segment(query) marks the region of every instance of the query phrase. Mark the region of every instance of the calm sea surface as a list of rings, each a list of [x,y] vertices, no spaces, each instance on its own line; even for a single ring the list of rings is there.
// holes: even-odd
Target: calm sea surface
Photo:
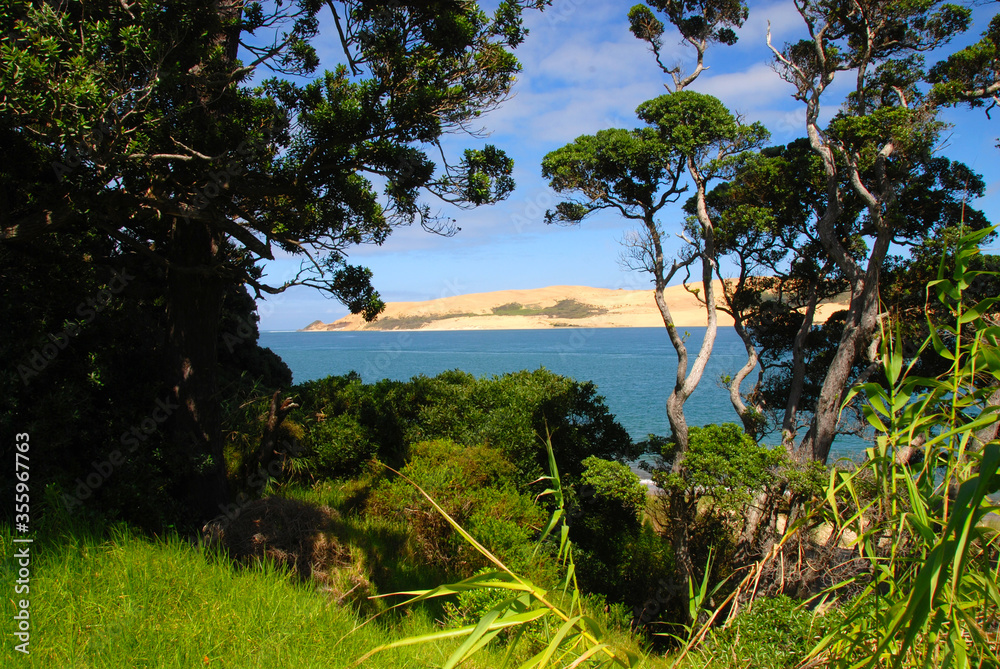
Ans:
[[[594,381],[612,413],[635,440],[652,433],[662,435],[669,433],[664,404],[675,379],[676,357],[664,328],[623,328],[601,329],[562,328],[546,330],[431,332],[263,332],[259,342],[275,351],[289,366],[297,383],[356,370],[367,384],[383,379],[406,380],[421,374],[432,376],[447,370],[459,369],[481,377],[540,367],[582,381]],[[720,382],[721,375],[735,373],[745,361],[745,349],[732,328],[720,328],[711,359],[699,386],[684,407],[689,425],[739,421]],[[857,440],[839,440],[834,446],[831,458],[857,453],[864,446]],[[687,344],[693,358],[702,340],[705,328],[688,328]]]

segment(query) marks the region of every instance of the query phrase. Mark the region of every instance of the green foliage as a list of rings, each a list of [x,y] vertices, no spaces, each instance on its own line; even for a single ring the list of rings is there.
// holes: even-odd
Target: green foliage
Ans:
[[[820,637],[835,623],[836,613],[819,614],[802,607],[801,603],[781,594],[772,598],[761,598],[754,601],[750,609],[742,611],[726,627],[710,632],[703,647],[691,664],[721,669],[753,667],[763,669],[792,669],[800,666],[802,660]]]
[[[529,315],[535,313],[534,308],[526,308],[521,303],[511,302],[495,307],[491,310],[494,315]]]
[[[811,411],[817,403],[825,377],[844,333],[845,314],[833,314],[823,323],[813,323],[801,340],[796,339],[813,300],[841,299],[850,285],[826,252],[814,228],[815,207],[827,204],[821,162],[804,138],[783,146],[766,148],[757,154],[741,157],[731,178],[708,193],[707,204],[715,222],[715,239],[718,251],[740,267],[741,278],[728,280],[727,306],[741,321],[756,350],[763,373],[752,399],[759,399],[771,424],[781,427],[797,378],[803,384],[796,411]],[[897,315],[906,319],[905,330],[918,342],[923,339],[924,284],[932,279],[947,240],[954,240],[960,224],[977,229],[989,224],[983,215],[968,204],[984,192],[982,178],[962,163],[909,146],[907,172],[882,216],[893,225],[897,239],[905,237],[915,245],[909,259],[890,257],[883,268],[880,296]],[[885,110],[862,118],[840,115],[832,125],[859,148],[867,142],[876,147],[875,135],[891,136],[894,131],[885,124],[904,124],[908,112]],[[860,261],[870,250],[861,201],[845,189],[837,228],[850,256]],[[861,355],[852,366],[852,376],[860,373],[868,363]],[[693,197],[684,206],[690,216],[696,211]],[[698,235],[698,225],[688,224],[689,235]],[[801,360],[800,372],[793,361],[797,355]]]
[[[674,200],[684,190],[679,183],[688,159],[692,160],[707,180],[731,171],[734,156],[760,145],[769,136],[762,124],[742,125],[715,97],[686,91],[661,96],[643,103],[635,111],[648,126],[632,130],[618,129],[601,130],[594,135],[581,136],[572,143],[546,155],[542,163],[542,173],[556,192],[578,193],[580,198],[561,203],[545,215],[548,223],[576,223],[597,209],[614,208],[627,217],[642,220],[648,226],[653,224],[653,217],[666,203]]]
[[[449,617],[449,624],[460,627],[474,625],[495,607],[502,604],[507,598],[506,591],[499,589],[481,588],[483,589],[462,590],[455,595],[455,602],[445,602],[444,608]],[[489,577],[493,571],[493,567],[484,567],[476,572],[473,576]]]
[[[678,605],[678,601],[670,601],[676,593],[669,588],[670,584],[676,583],[676,567],[670,543],[649,524],[609,527],[604,523],[604,535],[589,530],[598,524],[588,515],[571,527],[571,537],[574,541],[578,577],[581,587],[587,592],[601,595],[610,606],[623,605],[631,612],[631,622],[638,628],[648,625],[654,630],[659,623],[672,622],[678,618],[677,611],[670,607]]]
[[[561,586],[562,593],[550,593],[517,574],[457,522],[429,495],[415,484],[411,483],[457,533],[493,566],[493,570],[484,572],[459,582],[439,586],[429,590],[401,593],[410,597],[392,609],[463,592],[489,590],[506,593],[506,597],[487,610],[477,623],[421,636],[409,637],[374,649],[359,659],[359,664],[375,654],[394,648],[464,637],[464,641],[441,666],[449,669],[482,651],[501,634],[514,636],[509,642],[501,667],[510,666],[522,642],[527,646],[528,659],[520,667],[539,668],[579,665],[590,658],[589,666],[637,666],[638,658],[627,650],[615,649],[602,640],[604,633],[595,620],[585,613],[576,579],[572,546],[568,538],[569,528],[565,522],[566,504],[551,442],[546,441],[551,476],[545,477],[553,486],[541,494],[553,496],[555,508],[536,545],[536,552],[558,528],[560,538],[556,555],[566,574]]]
[[[587,491],[594,501],[617,509],[619,517],[636,521],[645,508],[648,490],[641,482],[636,474],[627,466],[619,462],[609,461],[592,456],[583,460],[584,472],[580,479],[581,486]]]
[[[0,154],[3,252],[45,257],[45,271],[60,265],[138,270],[143,283],[123,295],[115,310],[130,311],[135,320],[122,319],[135,344],[116,339],[119,349],[145,346],[144,356],[116,364],[122,376],[142,377],[134,386],[142,405],[123,416],[91,411],[103,428],[80,438],[85,443],[109,445],[155,409],[155,401],[170,394],[178,406],[144,457],[149,462],[118,478],[148,485],[187,505],[195,523],[213,517],[227,498],[224,428],[230,431],[250,387],[264,375],[288,382],[278,361],[256,348],[256,326],[247,314],[245,334],[219,341],[245,307],[224,305],[233,293],[278,294],[296,284],[316,287],[371,320],[384,308],[368,269],[347,264],[346,250],[361,243],[383,243],[395,226],[415,223],[444,234],[454,233],[453,220],[436,217],[421,199],[427,192],[463,207],[505,199],[513,188],[511,159],[491,145],[465,151],[457,164],[436,164],[443,134],[463,128],[506,98],[520,67],[512,51],[525,37],[522,12],[547,6],[547,0],[503,0],[491,17],[474,2],[381,4],[355,0],[252,3],[144,2],[33,3],[14,0],[0,9],[0,85]],[[259,264],[280,252],[309,260],[287,282],[268,283]],[[317,75],[321,12],[346,59],[331,71]],[[117,395],[91,389],[57,403],[86,410]],[[93,385],[103,377],[131,391],[101,360],[87,371]],[[31,302],[51,302],[70,281],[30,292]],[[243,389],[233,390],[242,369],[220,374],[218,358],[252,372]],[[55,324],[33,321],[27,329],[43,337]],[[361,458],[360,452],[325,459],[332,462]],[[61,321],[75,318],[72,310],[55,315]],[[130,506],[124,497],[114,504],[127,512]]]
[[[666,94],[640,104],[635,113],[639,118],[658,130],[660,141],[673,152],[692,158],[699,164],[705,163],[709,154],[720,146],[735,145],[737,152],[760,144],[770,136],[763,124],[757,123],[747,126],[741,125],[728,109],[715,97],[690,91],[679,91],[674,93]]]
[[[402,476],[385,481],[375,489],[368,502],[367,513],[386,518],[395,518],[405,509],[414,545],[413,552],[421,563],[445,569],[448,573],[469,576],[477,569],[485,566],[480,555],[469,548],[417,490],[413,484],[428,492],[457,521],[483,537],[490,550],[519,569],[528,569],[531,541],[544,522],[544,513],[533,501],[531,497],[518,492],[513,482],[514,468],[497,450],[485,446],[467,447],[444,439],[412,445],[410,462],[401,470]]]
[[[573,143],[545,155],[542,164],[542,174],[556,192],[580,192],[583,197],[580,201],[570,200],[559,204],[555,210],[546,213],[546,223],[577,223],[596,209],[620,202],[629,212],[641,210],[642,204],[649,202],[651,206],[659,191],[675,181],[676,156],[672,149],[663,142],[651,127],[633,130],[615,129],[598,131],[594,136],[580,136]]]
[[[554,305],[543,310],[541,315],[557,318],[584,318],[605,313],[605,309],[578,302],[572,298],[560,301]]]
[[[785,463],[785,452],[781,447],[770,448],[759,445],[736,424],[725,424],[690,428],[689,447],[684,460],[685,466],[682,473],[670,473],[669,466],[676,455],[676,445],[669,441],[662,452],[666,469],[654,473],[654,480],[658,486],[666,490],[680,490],[710,498],[722,510],[738,510],[776,481],[778,468]]]
[[[1000,380],[1000,330],[981,315],[1000,299],[992,295],[970,309],[963,304],[963,294],[978,273],[969,266],[978,253],[977,244],[991,232],[988,228],[960,238],[953,270],[941,265],[938,277],[927,288],[951,314],[950,323],[929,322],[930,336],[924,344],[952,363],[938,378],[924,378],[912,373],[915,360],[907,362],[890,332],[885,332],[880,356],[888,385],[869,382],[851,391],[866,397],[865,416],[880,436],[858,472],[833,472],[827,494],[839,530],[852,529],[859,554],[871,564],[873,578],[849,610],[844,623],[826,636],[811,654],[831,658],[841,666],[953,666],[989,666],[996,663],[996,621],[1000,612],[1000,594],[996,587],[997,533],[982,522],[997,507],[987,496],[1000,488],[1000,444],[994,436],[982,444],[979,435],[998,421],[997,405],[988,398]],[[922,464],[915,468],[895,456],[899,450],[912,444],[917,436],[924,437]],[[865,504],[858,490],[864,473],[871,479],[877,493]],[[856,501],[846,509],[838,502],[843,496]]]
[[[329,474],[355,474],[364,462],[371,458],[377,451],[377,445],[369,440],[367,433],[353,416],[346,414],[340,414],[314,426],[310,435],[314,448],[317,466],[316,473]]]
[[[1000,71],[1000,13],[992,18],[980,41],[954,53],[931,68],[928,79],[934,85],[931,95],[938,103],[949,104],[967,103],[970,107],[980,107],[992,97],[995,99]]]
[[[715,42],[727,45],[734,45],[738,39],[736,32],[748,17],[748,6],[738,0],[702,0],[697,2],[661,0],[655,0],[649,3],[665,15],[684,40],[697,47],[700,55],[708,43]],[[647,6],[639,4],[632,7],[628,14],[630,29],[636,38],[648,42],[657,57],[657,61],[665,72],[674,75],[675,82],[680,78],[679,65],[669,69],[661,60],[662,37],[664,32],[664,25]]]
[[[548,307],[526,307],[518,303],[510,303],[494,307],[492,311],[494,315],[503,316],[525,316],[538,315],[556,318],[584,318],[605,313],[605,309],[579,302],[573,298],[558,301],[555,305]]]
[[[309,428],[305,442],[315,453],[323,436],[315,415],[320,412],[328,418],[343,414],[350,415],[360,427],[359,437],[370,444],[378,444],[377,457],[390,464],[401,466],[406,462],[408,447],[417,442],[436,439],[448,439],[467,446],[490,445],[516,466],[521,489],[544,472],[545,455],[535,435],[548,426],[553,432],[553,445],[562,468],[575,476],[582,471],[582,460],[591,455],[622,460],[639,455],[629,436],[608,411],[592,383],[581,383],[541,369],[480,379],[456,370],[431,378],[420,376],[405,382],[384,380],[372,385],[363,384],[357,375],[331,377],[297,386],[300,407],[291,417]],[[360,466],[360,460],[345,462],[346,470],[316,470],[320,475],[339,476]]]
[[[621,463],[590,457],[583,461],[585,469],[575,489],[571,516],[570,535],[576,548],[579,579],[586,591],[603,595],[608,602],[624,604],[634,610],[640,610],[663,589],[663,583],[674,580],[673,555],[668,542],[656,533],[650,525],[643,522],[649,491],[628,467]],[[659,608],[642,622],[651,622],[660,612]]]
[[[365,329],[372,330],[398,330],[419,329],[425,325],[433,322],[458,318],[477,316],[480,314],[455,312],[453,313],[430,315],[417,315],[379,318],[367,325]]]

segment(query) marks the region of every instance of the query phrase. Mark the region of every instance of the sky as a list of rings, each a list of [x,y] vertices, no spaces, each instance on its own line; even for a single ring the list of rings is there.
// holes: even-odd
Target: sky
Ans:
[[[428,300],[462,294],[564,285],[633,290],[651,288],[648,275],[620,267],[621,240],[633,225],[610,212],[600,212],[576,227],[546,226],[543,213],[561,200],[540,176],[543,155],[587,134],[611,127],[632,128],[642,125],[633,112],[640,103],[666,92],[667,75],[661,71],[648,47],[628,31],[627,11],[636,0],[555,0],[548,10],[526,14],[527,39],[515,52],[523,68],[510,99],[481,120],[486,137],[450,134],[443,142],[446,153],[456,163],[463,150],[493,143],[515,160],[516,189],[503,203],[463,211],[429,196],[425,200],[437,213],[456,219],[461,232],[448,238],[423,231],[419,226],[397,228],[382,246],[355,246],[348,261],[371,268],[375,287],[386,302]],[[748,122],[760,121],[771,131],[771,144],[784,144],[804,135],[804,109],[791,97],[794,89],[771,69],[772,56],[765,42],[769,22],[775,46],[803,38],[805,28],[792,2],[751,2],[750,15],[735,46],[713,45],[706,54],[707,69],[689,89],[714,95]],[[982,109],[947,109],[942,118],[953,124],[940,148],[942,155],[964,162],[984,176],[987,194],[975,203],[993,222],[1000,222],[1000,149],[996,148],[1000,119],[988,120]],[[261,330],[297,330],[318,319],[329,323],[349,313],[346,307],[311,288],[298,287],[257,302]],[[324,66],[332,69],[341,50],[332,22],[326,16],[316,45]],[[975,7],[971,31],[953,40],[946,52],[977,41],[996,8]],[[664,35],[664,63],[681,62],[688,72],[694,59],[675,31]],[[821,120],[830,119],[854,80],[850,74],[841,74],[831,87]],[[299,269],[299,259],[279,257],[265,265],[265,277],[279,283]],[[679,231],[683,216],[676,206],[662,215],[665,229]],[[929,64],[942,57],[928,54]]]

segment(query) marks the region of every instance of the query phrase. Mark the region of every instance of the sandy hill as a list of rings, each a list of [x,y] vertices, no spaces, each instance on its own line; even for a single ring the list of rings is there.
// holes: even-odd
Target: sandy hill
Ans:
[[[557,327],[607,328],[612,327],[662,327],[663,321],[653,299],[652,290],[629,291],[575,286],[553,286],[547,288],[501,291],[454,296],[421,302],[402,302],[388,303],[384,312],[374,323],[365,323],[359,315],[351,315],[329,324],[316,321],[306,327],[303,331],[360,330],[434,330],[539,329]],[[696,327],[705,325],[704,307],[682,286],[667,288],[665,295],[676,323],[681,327]],[[828,303],[817,308],[817,321],[824,319],[831,313],[844,307],[844,303]],[[732,319],[726,314],[719,313],[719,325],[732,325]]]

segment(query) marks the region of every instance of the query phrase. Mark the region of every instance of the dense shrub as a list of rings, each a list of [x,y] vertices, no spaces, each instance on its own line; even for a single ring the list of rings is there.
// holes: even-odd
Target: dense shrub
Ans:
[[[640,527],[621,530],[586,548],[576,545],[576,563],[580,586],[585,591],[602,595],[609,604],[623,604],[632,612],[634,623],[643,624],[659,621],[666,612],[664,606],[676,580],[673,553],[667,541],[646,524]]]
[[[318,473],[340,473],[355,474],[364,462],[375,454],[378,446],[369,440],[368,434],[355,418],[348,414],[340,414],[316,425],[312,431],[313,444]]]
[[[363,458],[372,455],[397,468],[406,462],[410,446],[421,441],[445,439],[468,446],[487,444],[496,449],[516,467],[518,486],[526,492],[528,483],[544,473],[548,465],[539,435],[551,432],[553,448],[562,473],[572,478],[583,471],[582,461],[589,456],[620,460],[637,457],[638,451],[624,429],[614,419],[591,383],[580,383],[542,369],[480,379],[456,369],[434,377],[418,376],[407,382],[385,380],[365,385],[357,374],[327,378],[300,385],[296,389],[301,407],[292,418],[307,427],[306,445],[313,452],[317,475],[329,477],[347,475],[356,470]],[[378,446],[374,451],[368,447],[330,446],[324,443],[331,438],[319,416],[329,421],[340,415],[350,415],[357,442]],[[321,463],[319,453],[341,453],[340,464],[327,456]]]
[[[657,485],[666,490],[678,489],[690,491],[712,499],[717,508],[728,510],[739,510],[757,494],[776,482],[778,470],[785,462],[785,450],[779,447],[769,448],[759,444],[738,425],[727,423],[720,425],[712,424],[702,427],[691,427],[689,431],[689,446],[684,458],[684,474],[670,473],[670,467],[676,454],[676,444],[666,441],[661,452],[665,465],[653,475]]]
[[[604,595],[609,602],[626,604],[630,609],[640,611],[651,601],[656,601],[656,592],[673,579],[674,565],[670,545],[642,520],[648,496],[648,490],[628,467],[621,463],[590,457],[582,461],[585,468],[575,493],[575,507],[571,513],[571,537],[577,549],[577,571],[584,590]]]
[[[532,372],[523,371],[483,380],[473,387],[469,397],[470,403],[488,417],[478,432],[480,440],[497,446],[516,465],[523,479],[531,480],[548,472],[544,448],[538,436],[550,431],[553,451],[563,476],[572,478],[583,472],[582,460],[590,456],[616,460],[631,459],[639,455],[627,433],[610,413],[592,383],[581,383],[540,368]]]
[[[627,466],[619,462],[610,461],[591,456],[582,461],[585,470],[581,478],[581,495],[589,516],[598,513],[615,525],[636,525],[646,505],[648,490],[641,482],[638,476]]]
[[[544,524],[546,515],[530,496],[520,493],[514,485],[514,467],[495,449],[486,446],[466,447],[446,439],[416,443],[412,448],[410,462],[400,471],[409,481],[401,477],[384,480],[371,495],[367,509],[369,514],[393,518],[405,517],[410,530],[415,557],[423,563],[443,568],[453,573],[468,576],[485,565],[484,560],[470,548],[410,482],[414,483],[430,495],[450,515],[488,548],[513,567],[524,569],[529,566],[533,540]]]

